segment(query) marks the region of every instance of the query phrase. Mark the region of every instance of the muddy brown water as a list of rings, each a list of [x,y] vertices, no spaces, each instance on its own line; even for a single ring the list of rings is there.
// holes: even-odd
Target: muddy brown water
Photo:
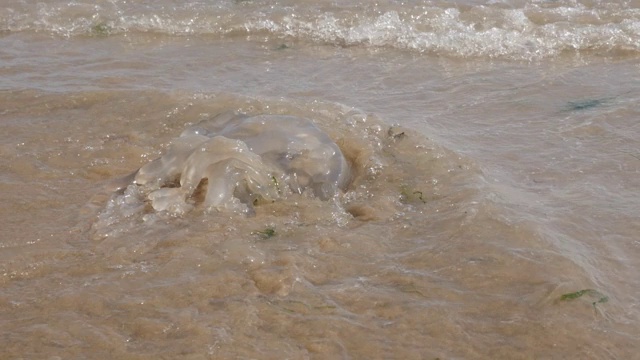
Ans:
[[[231,35],[144,31],[141,14],[156,12],[143,7],[113,23],[110,34],[73,32],[92,10],[47,2],[30,12],[39,28],[18,28],[22,18],[2,11],[7,28],[0,38],[0,203],[0,339],[2,359],[101,358],[319,359],[324,358],[436,359],[633,358],[639,349],[640,188],[640,105],[638,51],[615,40],[611,52],[591,48],[545,54],[523,62],[531,53],[500,53],[489,43],[473,54],[459,50],[411,49],[400,35],[390,40],[373,30],[396,28],[371,20],[372,39],[395,41],[397,46],[364,41],[360,43],[326,35],[330,21],[313,26],[243,33],[229,17]],[[118,180],[161,155],[182,130],[200,120],[228,110],[257,114],[286,114],[310,118],[337,142],[353,166],[355,176],[343,194],[327,202],[302,194],[257,207],[255,216],[194,210],[180,217],[135,207],[136,199],[117,191]],[[302,2],[297,14],[339,13]],[[459,17],[478,16],[481,8],[470,2]],[[258,3],[248,2],[238,8],[256,18]],[[189,10],[181,7],[173,24],[183,24]],[[266,12],[266,19],[291,25],[277,13]],[[377,20],[394,21],[385,7]],[[611,4],[600,15],[618,16]],[[638,23],[632,8],[626,23]],[[63,20],[78,10],[76,23]],[[484,10],[499,13],[497,4]]]

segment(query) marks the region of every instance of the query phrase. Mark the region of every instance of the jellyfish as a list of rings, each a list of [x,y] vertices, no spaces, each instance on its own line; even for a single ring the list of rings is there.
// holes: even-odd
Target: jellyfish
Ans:
[[[285,115],[264,115],[250,116],[242,114],[224,113],[185,129],[179,137],[173,140],[167,152],[159,158],[141,167],[134,176],[133,183],[146,189],[148,193],[148,198],[154,210],[183,213],[193,208],[193,201],[189,201],[205,179],[207,188],[202,203],[207,210],[229,210],[247,213],[252,211],[255,205],[265,202],[271,202],[293,194],[308,194],[326,200],[334,197],[349,184],[350,172],[349,164],[338,145],[309,119]]]

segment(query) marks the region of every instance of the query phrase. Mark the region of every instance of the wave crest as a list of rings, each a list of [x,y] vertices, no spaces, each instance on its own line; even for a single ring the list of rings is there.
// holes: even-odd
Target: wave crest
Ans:
[[[112,1],[93,4],[77,2],[61,4],[14,4],[0,11],[0,31],[8,32],[25,31],[47,32],[62,36],[108,35],[126,33],[156,33],[174,36],[211,35],[220,37],[231,36],[264,35],[273,38],[316,42],[344,46],[389,47],[456,57],[495,57],[519,59],[531,59],[555,56],[565,52],[640,53],[640,10],[620,4],[594,4],[590,6],[562,1],[552,3],[536,2],[513,6],[497,3],[461,6],[448,4],[434,4],[424,5],[388,3],[371,6],[357,6],[298,3],[278,6],[246,1],[219,2],[215,4],[195,3],[176,5],[144,5]]]

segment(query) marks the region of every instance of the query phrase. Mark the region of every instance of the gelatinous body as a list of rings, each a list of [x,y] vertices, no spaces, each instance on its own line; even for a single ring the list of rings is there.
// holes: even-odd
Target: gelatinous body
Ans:
[[[148,197],[155,211],[166,210],[182,214],[192,206],[188,201],[204,178],[208,180],[204,204],[207,209],[228,209],[245,212],[261,201],[272,201],[291,193],[302,193],[309,191],[321,199],[331,198],[347,185],[350,173],[348,164],[337,144],[325,133],[314,125],[310,120],[293,116],[269,115],[249,116],[225,113],[210,120],[206,120],[187,129],[174,141],[166,154],[139,169],[133,182],[148,189]]]

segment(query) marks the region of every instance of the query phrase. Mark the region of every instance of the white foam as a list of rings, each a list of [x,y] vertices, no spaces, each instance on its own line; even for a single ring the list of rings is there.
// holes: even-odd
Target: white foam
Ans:
[[[81,1],[72,3],[53,1],[35,4],[16,3],[0,10],[0,31],[46,31],[65,36],[150,32],[181,36],[204,35],[232,36],[258,33],[277,38],[300,39],[332,44],[395,48],[460,57],[499,57],[517,59],[530,59],[554,56],[563,52],[598,51],[602,52],[617,51],[640,53],[640,10],[627,3],[596,1],[589,4],[567,0],[537,1],[518,3],[495,1],[477,4],[473,1],[454,5],[447,2],[433,2],[419,6],[412,2],[381,1],[363,10],[361,6],[350,6],[349,2],[318,7],[314,3],[296,2],[265,7],[257,3],[240,5],[236,2],[142,5],[135,2],[113,1],[96,4]]]

